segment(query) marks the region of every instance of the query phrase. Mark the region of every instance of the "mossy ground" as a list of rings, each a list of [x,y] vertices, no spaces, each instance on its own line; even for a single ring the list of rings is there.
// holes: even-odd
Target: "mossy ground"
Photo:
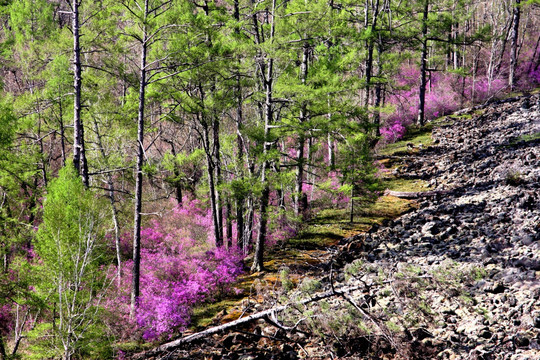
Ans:
[[[536,142],[536,141],[540,140],[540,131],[536,133],[530,134],[526,134],[516,138],[511,139],[510,141],[510,145],[517,145],[523,143],[527,144],[528,143]]]

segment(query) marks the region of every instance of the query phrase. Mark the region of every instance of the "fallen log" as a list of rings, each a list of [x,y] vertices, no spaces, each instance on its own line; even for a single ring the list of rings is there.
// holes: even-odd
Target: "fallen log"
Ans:
[[[393,191],[388,189],[384,191],[383,195],[388,196],[392,196],[405,199],[417,199],[427,197],[433,197],[438,195],[442,195],[449,194],[453,192],[453,190],[439,190],[415,192],[409,192]]]
[[[332,290],[317,294],[309,298],[304,299],[298,302],[292,302],[253,314],[246,317],[235,320],[228,323],[209,328],[205,330],[192,334],[188,336],[171,341],[151,350],[140,353],[133,356],[133,359],[140,360],[156,356],[162,353],[169,352],[178,348],[183,345],[191,342],[200,339],[231,329],[240,325],[246,324],[255,320],[269,318],[267,317],[275,318],[275,314],[282,311],[295,304],[305,305],[310,303],[319,301],[323,299],[352,292],[363,288],[359,286],[355,286],[353,287],[346,287],[342,289]]]

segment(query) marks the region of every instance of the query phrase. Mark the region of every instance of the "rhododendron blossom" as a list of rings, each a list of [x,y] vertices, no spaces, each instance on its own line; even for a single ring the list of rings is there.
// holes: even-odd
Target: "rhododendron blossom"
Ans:
[[[190,201],[183,208],[178,207],[161,219],[152,221],[150,225],[141,230],[141,266],[140,293],[135,321],[128,320],[129,309],[128,302],[131,286],[131,274],[132,262],[128,261],[123,266],[124,274],[119,288],[114,289],[111,293],[114,297],[106,303],[106,307],[122,314],[124,324],[114,323],[110,326],[122,326],[123,330],[118,331],[128,338],[139,332],[144,340],[153,340],[164,336],[169,337],[176,331],[181,331],[189,324],[192,307],[230,290],[229,287],[243,271],[241,252],[237,249],[215,248],[210,218],[207,211],[199,208],[199,201]],[[110,270],[113,275],[115,270]]]

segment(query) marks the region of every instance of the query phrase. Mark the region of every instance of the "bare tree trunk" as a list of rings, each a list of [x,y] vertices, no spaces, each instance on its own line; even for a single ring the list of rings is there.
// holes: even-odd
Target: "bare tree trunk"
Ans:
[[[240,71],[238,70],[236,81],[236,85],[237,115],[236,119],[237,143],[237,156],[238,176],[242,182],[244,180],[244,145],[241,130],[242,132],[243,120],[243,108],[242,89],[240,81]],[[235,200],[236,204],[237,241],[237,247],[241,246],[246,250],[244,247],[244,202],[243,196],[239,196],[237,195]],[[239,0],[234,0],[234,17],[236,21],[240,21],[239,6]],[[238,33],[239,33],[239,30],[234,30]],[[239,63],[242,60],[238,59]]]
[[[518,46],[519,26],[520,19],[521,13],[520,0],[515,0],[515,3],[513,11],[512,27],[511,40],[511,54],[510,58],[509,81],[510,90],[514,90],[515,86],[515,73],[517,65],[517,50]]]
[[[294,212],[297,217],[307,209],[307,195],[303,192],[304,170],[305,154],[304,156],[305,138],[303,125],[307,120],[307,109],[305,104],[302,104],[299,116],[300,126],[298,143],[297,154],[297,167],[296,176]],[[307,79],[309,47],[307,43],[304,43],[303,48],[302,63],[301,61],[300,69],[301,83],[304,85]]]
[[[59,87],[59,113],[60,139],[61,147],[62,165],[65,166],[66,162],[65,140],[65,128],[63,120],[63,110],[62,95],[60,89],[60,85]]]
[[[179,182],[179,178],[180,174],[176,161],[173,169],[173,173],[175,177],[174,187],[175,193],[175,197],[177,201],[177,206],[181,207],[183,202],[182,189],[181,183]],[[171,146],[171,152],[175,159],[177,155],[176,150],[174,144],[175,143],[171,140],[170,142],[168,141]]]
[[[328,156],[328,164],[331,170],[335,170],[335,148],[334,141],[332,137],[332,134],[329,132],[327,136]]]
[[[230,199],[228,199],[227,198],[225,208],[226,206],[226,233],[227,247],[228,249],[232,248],[233,243],[232,228],[232,217],[231,219],[232,208]]]
[[[207,162],[207,171],[210,201],[212,209],[212,218],[214,233],[215,243],[217,247],[222,247],[222,236],[220,236],[219,216],[218,209],[218,205],[216,197],[215,168],[214,170],[215,165],[212,156],[208,125],[204,119],[203,122],[203,139]]]
[[[269,57],[265,75],[264,70],[264,66],[260,65],[261,77],[264,81],[265,93],[264,116],[264,139],[263,154],[264,160],[261,171],[261,181],[263,185],[263,189],[261,197],[260,210],[260,229],[257,238],[253,264],[250,271],[255,272],[264,270],[263,258],[268,216],[267,211],[269,199],[270,187],[267,177],[267,173],[269,166],[269,162],[266,158],[271,146],[270,140],[270,126],[273,121],[273,72],[274,60]],[[275,28],[275,20],[276,0],[272,1],[270,32],[269,39],[270,43],[273,43]]]
[[[213,139],[213,149],[215,161],[215,187],[214,185],[215,199],[216,203],[215,204],[216,217],[217,223],[216,221],[217,230],[216,235],[219,237],[216,237],[216,246],[220,247],[223,246],[223,226],[224,222],[223,217],[223,201],[222,201],[220,188],[221,182],[221,168],[220,145],[219,132],[220,126],[219,119],[214,114],[212,123]]]
[[[80,57],[81,50],[80,47],[80,33],[79,12],[80,0],[73,0],[71,4],[72,10],[73,53],[74,79],[74,128],[73,163],[76,169],[81,176],[86,187],[89,187],[88,165],[87,167],[84,140],[84,130],[81,118],[81,107],[82,69]]]
[[[255,208],[254,210],[255,205],[253,195],[250,195],[247,201],[247,208],[246,223],[243,230],[243,234],[244,240],[242,244],[244,256],[248,254],[250,244],[252,243],[252,238],[254,222],[254,214]]]
[[[428,44],[427,35],[428,30],[427,25],[429,6],[429,0],[425,0],[424,7],[422,25],[422,41],[421,64],[421,81],[419,93],[418,117],[417,121],[420,126],[423,126],[425,122],[425,98],[427,81],[426,77],[427,71],[427,61],[428,51],[427,42]]]
[[[364,106],[367,108],[369,105],[370,98],[371,80],[373,69],[373,62],[374,44],[373,35],[372,33],[366,41],[366,45],[368,52],[366,62],[366,90],[365,95]],[[379,0],[376,0],[372,10],[373,10],[371,27],[371,31],[374,32],[376,31],[377,21],[379,10]],[[365,16],[365,25],[367,29],[369,19],[368,18],[368,9],[366,8]],[[367,1],[366,6],[368,6]]]
[[[144,150],[143,146],[144,134],[145,95],[147,83],[146,77],[147,75],[147,60],[148,34],[146,22],[148,15],[149,7],[148,0],[145,0],[143,31],[141,43],[140,73],[139,86],[139,95],[138,116],[137,123],[138,127],[137,134],[137,153],[136,174],[135,197],[133,248],[133,269],[132,282],[131,305],[131,316],[134,316],[135,310],[138,305],[138,298],[140,294],[140,261],[141,223],[142,199],[142,183],[143,181],[142,170],[144,158]]]
[[[115,192],[113,179],[111,173],[107,173],[107,177],[108,195],[111,205],[112,214],[114,227],[115,245],[116,254],[117,262],[117,280],[119,286],[121,282],[121,260],[120,241],[119,234],[118,211],[116,205]],[[109,165],[107,157],[98,124],[96,120],[94,120],[94,130],[97,138],[97,142],[102,156],[107,166]]]
[[[379,39],[377,46],[378,51],[377,58],[377,67],[378,65],[377,74],[378,80],[376,84],[375,91],[375,111],[374,115],[375,137],[378,138],[381,136],[380,129],[380,109],[382,98],[382,85],[380,80],[382,76],[382,65],[381,56],[383,49],[382,43],[382,39]]]
[[[252,272],[264,271],[264,266],[263,259],[265,242],[267,230],[267,223],[268,217],[267,210],[269,201],[270,185],[267,178],[267,173],[269,166],[269,162],[266,157],[270,149],[270,127],[273,116],[272,106],[273,64],[273,59],[270,58],[267,69],[267,73],[265,77],[266,96],[265,103],[265,115],[264,140],[263,156],[265,159],[262,166],[261,175],[261,183],[264,185],[261,197],[260,210],[260,228],[257,237],[253,263],[251,269]],[[275,0],[273,1],[275,10]]]

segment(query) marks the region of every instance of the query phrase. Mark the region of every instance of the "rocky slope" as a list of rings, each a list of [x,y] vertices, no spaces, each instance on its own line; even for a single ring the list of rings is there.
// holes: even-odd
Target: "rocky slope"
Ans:
[[[431,290],[419,291],[418,296],[426,297],[436,322],[425,325],[431,345],[435,345],[437,352],[431,355],[437,358],[464,359],[540,359],[540,136],[540,98],[530,98],[487,107],[479,111],[461,112],[459,116],[448,117],[450,124],[433,130],[434,145],[413,158],[398,170],[402,176],[426,179],[436,191],[420,202],[419,209],[404,215],[384,227],[350,241],[363,243],[361,249],[367,262],[385,269],[415,268],[417,275],[429,274],[442,268],[447,269],[446,280],[468,273],[473,278],[461,279],[462,295],[466,293],[466,301],[455,301],[450,294]]]
[[[270,293],[265,304],[250,303],[243,310],[242,316],[259,312],[272,301],[277,304],[290,303],[289,309],[250,324],[167,353],[166,358],[287,359],[306,358],[383,359],[540,359],[540,99],[538,95],[457,113],[447,118],[448,123],[433,130],[434,145],[403,159],[403,165],[396,171],[398,176],[424,179],[434,190],[418,196],[418,207],[397,219],[372,229],[367,233],[343,240],[339,248],[331,249],[336,256],[322,270],[327,274],[319,281],[305,282],[302,292],[289,292],[283,288]],[[334,291],[334,296],[301,306],[294,304],[294,299],[305,299],[308,293],[321,290]],[[339,291],[352,286],[355,290]]]

